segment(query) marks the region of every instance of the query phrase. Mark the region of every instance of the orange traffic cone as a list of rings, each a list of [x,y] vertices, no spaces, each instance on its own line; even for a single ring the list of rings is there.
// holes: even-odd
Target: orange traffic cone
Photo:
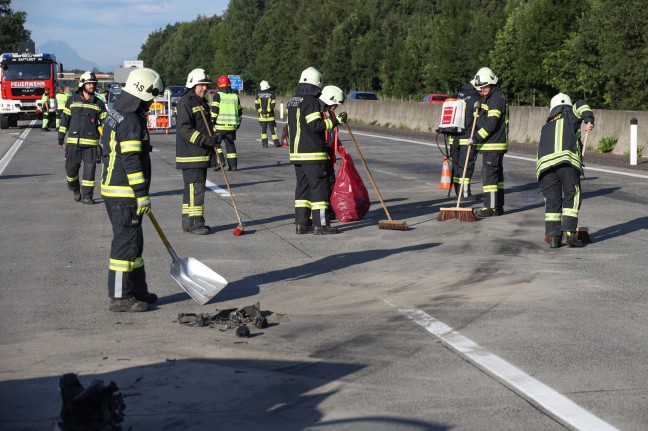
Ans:
[[[438,188],[443,189],[449,189],[451,186],[451,172],[449,166],[449,161],[448,157],[444,157],[443,165],[440,184],[439,184]]]
[[[284,126],[281,139],[281,147],[288,147],[289,145],[286,126]]]

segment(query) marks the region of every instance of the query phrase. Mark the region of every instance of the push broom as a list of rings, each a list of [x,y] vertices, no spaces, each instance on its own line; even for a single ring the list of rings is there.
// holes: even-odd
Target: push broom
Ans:
[[[241,236],[244,232],[245,227],[242,222],[240,216],[234,196],[234,194],[232,193],[230,185],[219,155],[215,149],[215,153],[217,161],[224,178],[229,194],[231,198],[236,217],[238,221],[238,226],[234,229],[233,234],[236,236]],[[210,136],[210,137],[214,136],[208,122],[203,111],[200,111],[206,127]]]
[[[388,220],[381,220],[378,225],[379,229],[396,230],[401,230],[405,231],[408,230],[407,222],[403,221],[393,220],[380,193],[371,173],[365,161],[358,145],[348,124],[345,122],[346,128],[357,151],[364,167],[377,194],[383,208],[387,216]]]
[[[437,220],[442,221],[453,219],[457,219],[461,221],[475,222],[476,218],[473,212],[472,208],[461,208],[460,205],[465,183],[465,178],[470,157],[470,154],[472,145],[468,145],[461,181],[457,202],[456,206],[451,208],[441,208]],[[479,112],[479,100],[475,104],[475,109],[472,128],[470,138],[472,141],[477,121],[477,117]]]

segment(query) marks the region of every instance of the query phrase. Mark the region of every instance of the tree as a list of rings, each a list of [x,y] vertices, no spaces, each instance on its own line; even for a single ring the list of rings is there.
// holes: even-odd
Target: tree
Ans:
[[[0,52],[16,52],[20,44],[29,40],[32,33],[24,27],[27,14],[21,11],[17,12],[13,12],[11,8],[11,0],[0,0]]]

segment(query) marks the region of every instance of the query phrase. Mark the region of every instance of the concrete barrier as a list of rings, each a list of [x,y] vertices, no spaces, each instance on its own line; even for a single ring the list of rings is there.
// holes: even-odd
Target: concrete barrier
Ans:
[[[350,119],[366,124],[428,132],[432,132],[438,127],[442,105],[417,102],[384,100],[378,101],[348,100],[344,104],[342,109],[348,113]],[[613,153],[621,156],[630,149],[630,120],[635,117],[638,121],[638,149],[644,148],[643,157],[648,157],[648,133],[642,133],[642,129],[648,130],[648,112],[638,111],[623,111],[601,110],[594,109],[596,127],[589,137],[588,145],[596,149],[601,138],[608,137],[615,137],[618,141]],[[542,127],[546,121],[548,108],[542,107],[511,106],[509,118],[509,139],[514,142],[525,143],[537,145]],[[242,106],[247,109],[254,109],[254,96],[240,95]],[[284,116],[288,97],[277,97],[277,106],[276,113],[278,117],[280,103],[284,103]]]

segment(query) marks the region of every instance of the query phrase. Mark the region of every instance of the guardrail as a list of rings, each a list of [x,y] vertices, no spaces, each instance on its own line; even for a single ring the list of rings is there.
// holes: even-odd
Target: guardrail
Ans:
[[[417,102],[383,100],[377,101],[347,100],[338,110],[347,112],[351,120],[357,120],[366,124],[428,132],[433,132],[439,124],[441,105]],[[648,127],[648,112],[642,111],[623,111],[601,110],[594,109],[596,127],[589,137],[589,145],[596,148],[600,139],[604,137],[616,137],[618,141],[613,153],[621,155],[630,150],[630,123],[633,118],[637,118],[639,130],[638,149],[644,148],[643,156],[648,158],[648,133],[641,133],[641,127]],[[549,108],[543,107],[511,106],[509,118],[509,138],[511,142],[525,143],[537,145],[542,127],[546,121]],[[254,96],[246,95],[240,95],[241,102],[244,108],[254,110]],[[275,112],[278,119],[280,104],[283,103],[285,108],[288,97],[276,97],[277,103]],[[286,112],[284,108],[284,117]]]

